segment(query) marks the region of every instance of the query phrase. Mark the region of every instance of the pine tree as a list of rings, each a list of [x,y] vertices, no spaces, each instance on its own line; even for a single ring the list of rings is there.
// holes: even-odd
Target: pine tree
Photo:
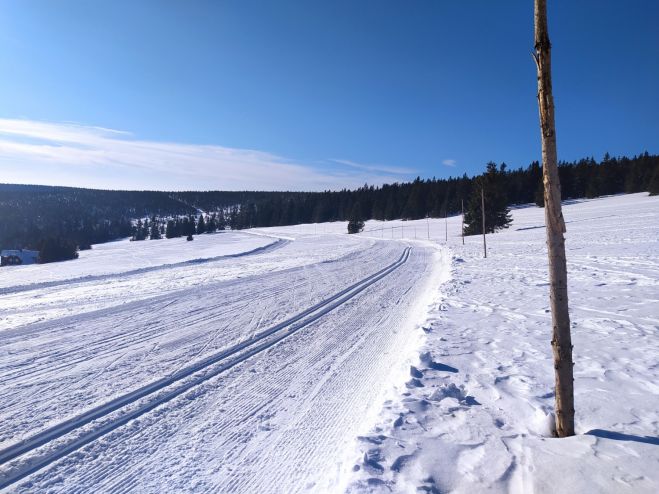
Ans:
[[[206,231],[212,233],[214,233],[217,229],[216,213],[213,213],[210,217],[210,218],[207,224]]]
[[[132,241],[141,241],[146,239],[148,231],[148,219],[143,222],[139,218],[137,223],[133,228]]]
[[[499,170],[494,162],[488,162],[486,173],[476,178],[472,193],[466,205],[464,235],[482,234],[481,188],[485,197],[485,227],[486,233],[492,233],[509,226],[512,221],[505,188],[505,163]]]
[[[183,233],[184,235],[191,236],[196,233],[196,222],[195,217],[191,214],[187,217],[187,221],[185,224],[185,230]]]
[[[206,232],[206,225],[203,214],[201,214],[197,223],[196,229],[196,233],[198,234],[202,234]]]
[[[360,202],[356,202],[353,206],[351,211],[349,220],[348,225],[348,233],[353,234],[361,232],[364,228],[365,224],[363,220],[362,208]]]
[[[226,228],[226,221],[224,213],[224,210],[221,209],[218,214],[217,223],[217,229],[220,231],[224,231]],[[271,226],[269,223],[267,226]]]
[[[165,237],[168,239],[174,238],[178,236],[179,236],[176,230],[176,223],[173,219],[169,219],[167,222],[166,226]]]
[[[651,179],[648,185],[648,190],[651,196],[654,195],[659,195],[659,164],[655,165],[655,169]]]
[[[153,217],[151,221],[151,225],[149,238],[152,240],[157,240],[162,238],[161,233],[161,226],[158,220],[154,217]]]

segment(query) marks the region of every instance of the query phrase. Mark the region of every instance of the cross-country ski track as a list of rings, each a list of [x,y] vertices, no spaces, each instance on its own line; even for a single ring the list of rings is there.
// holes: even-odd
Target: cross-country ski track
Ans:
[[[277,248],[258,248],[240,261],[268,267],[247,276],[223,278],[235,259],[218,257],[193,267],[205,275],[184,288],[62,317],[51,317],[0,333],[3,408],[0,425],[0,488],[19,492],[46,489],[63,492],[140,491],[268,492],[333,491],[340,486],[354,440],[364,427],[364,416],[376,414],[392,379],[400,378],[419,341],[413,325],[421,318],[432,291],[429,287],[438,270],[449,270],[445,252],[421,243],[349,239],[338,257],[317,246],[319,235],[275,243]],[[105,275],[83,282],[102,290],[115,279]],[[184,266],[173,269],[146,269],[144,275],[166,277]],[[284,256],[298,260],[298,266],[273,268]],[[314,255],[304,259],[305,248]]]

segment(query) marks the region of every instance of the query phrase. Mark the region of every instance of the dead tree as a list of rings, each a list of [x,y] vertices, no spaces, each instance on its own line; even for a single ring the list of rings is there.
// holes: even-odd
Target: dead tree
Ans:
[[[549,266],[550,290],[550,301],[553,331],[552,343],[555,373],[555,395],[556,433],[558,437],[574,436],[573,360],[568,307],[567,274],[564,234],[566,230],[561,205],[561,198],[557,159],[554,107],[551,78],[551,47],[547,26],[546,0],[535,0],[535,10],[534,14],[535,34],[534,57],[537,69],[539,111],[542,145],[542,159],[544,194],[544,204]]]

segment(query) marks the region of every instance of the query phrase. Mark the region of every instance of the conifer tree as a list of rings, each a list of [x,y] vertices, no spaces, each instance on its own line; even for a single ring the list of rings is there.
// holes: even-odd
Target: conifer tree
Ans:
[[[169,219],[167,222],[166,226],[165,237],[168,239],[174,238],[178,236],[176,230],[176,223],[173,219]]]
[[[217,229],[221,231],[225,230],[226,228],[226,221],[224,213],[225,212],[221,209],[218,214],[217,221]]]
[[[196,222],[195,217],[191,214],[190,214],[187,219],[185,230],[183,234],[188,236],[192,236],[196,231]]]
[[[196,233],[198,234],[202,234],[206,232],[206,224],[204,220],[204,216],[205,215],[201,214],[197,223],[196,229]]]
[[[488,162],[486,173],[476,178],[472,193],[466,205],[464,220],[464,235],[482,234],[482,222],[481,191],[482,189],[485,197],[485,233],[492,233],[504,228],[508,228],[512,221],[504,182],[506,170],[505,163],[499,169],[494,162]]]
[[[207,232],[213,233],[217,230],[216,213],[213,213],[210,217],[210,218],[207,224],[206,229]]]
[[[161,226],[158,220],[154,216],[151,221],[151,225],[149,237],[152,240],[157,240],[162,238],[161,233]]]
[[[353,206],[350,216],[348,224],[348,233],[352,234],[361,232],[364,228],[363,214],[360,202],[356,202]]]
[[[652,195],[659,195],[659,164],[655,166],[655,168],[654,172],[648,186],[648,190],[651,196]]]

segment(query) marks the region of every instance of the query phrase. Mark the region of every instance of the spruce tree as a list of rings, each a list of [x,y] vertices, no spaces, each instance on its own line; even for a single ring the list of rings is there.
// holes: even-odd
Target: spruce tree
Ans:
[[[202,234],[206,232],[206,225],[203,214],[201,214],[197,223],[196,229],[196,233],[198,234]]]
[[[648,186],[648,190],[651,196],[654,195],[659,195],[659,164],[655,166],[655,168],[654,172]]]
[[[351,211],[349,220],[348,225],[348,233],[353,234],[361,232],[364,228],[363,214],[360,202],[356,202],[353,206]]]
[[[475,178],[473,190],[466,205],[464,235],[482,234],[481,188],[485,197],[485,233],[492,233],[509,226],[512,221],[505,187],[505,163],[499,169],[494,162],[488,162],[486,173]]]
[[[217,229],[216,213],[213,213],[210,217],[206,227],[206,231],[212,233],[216,231]]]
[[[174,220],[170,218],[167,222],[166,226],[165,237],[168,239],[174,238],[178,236],[176,230],[176,224]]]
[[[152,240],[157,240],[162,238],[160,229],[161,227],[159,220],[157,220],[154,216],[151,221],[150,233],[149,238]]]

